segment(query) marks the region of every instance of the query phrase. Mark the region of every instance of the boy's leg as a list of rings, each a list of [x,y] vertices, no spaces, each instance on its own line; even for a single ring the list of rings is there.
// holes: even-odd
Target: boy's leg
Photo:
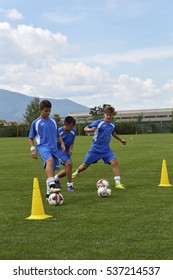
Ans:
[[[62,186],[59,179],[62,177],[64,176],[61,176],[60,178],[59,173],[55,175],[54,178],[54,182],[57,188],[61,189],[62,187]]]
[[[81,172],[85,170],[89,167],[91,163],[97,162],[100,158],[101,157],[99,153],[99,156],[98,153],[94,153],[90,150],[89,150],[86,155],[83,162],[72,175],[72,178],[74,178]]]
[[[87,169],[90,165],[91,164],[86,164],[84,163],[80,165],[77,169],[72,175],[73,180],[80,172],[82,172]]]
[[[59,179],[65,176],[67,177],[67,189],[70,191],[74,191],[74,188],[72,180],[72,164],[71,160],[67,160],[64,165],[64,169],[60,171],[56,176],[55,174],[55,182],[56,186],[57,184],[61,184],[59,182]],[[60,189],[60,186],[59,187]]]
[[[65,171],[67,178],[67,190],[71,192],[74,191],[74,186],[72,180],[72,162],[71,160],[67,160],[65,163]]]
[[[65,169],[64,168],[63,170],[62,170],[59,172],[57,172],[59,173],[55,175],[55,180],[57,178],[61,178],[67,175],[66,174]]]
[[[65,152],[59,152],[59,159],[61,163],[64,167],[64,169],[58,172],[59,173],[55,175],[55,185],[56,183],[57,187],[62,188],[61,183],[60,185],[60,181],[59,179],[65,176],[66,176],[66,170],[65,165],[68,160],[69,162],[69,155]]]
[[[52,157],[50,158],[46,161],[46,168],[45,166],[47,179],[46,181],[47,189],[47,195],[51,193],[52,192],[59,192],[60,188],[57,187],[54,180],[55,180],[54,177],[54,160]]]
[[[112,167],[114,176],[115,186],[116,188],[121,189],[125,189],[124,185],[122,184],[121,183],[121,179],[119,169],[118,162],[116,158],[115,158],[111,160],[110,159],[110,163]]]
[[[47,191],[46,192],[46,197],[48,197],[52,191],[57,192],[60,190],[56,188],[54,181],[54,170],[59,168],[59,163],[58,158],[56,155],[55,157],[52,155],[47,147],[40,146],[38,149],[38,152],[43,161],[43,166],[45,170],[47,179],[46,182]]]

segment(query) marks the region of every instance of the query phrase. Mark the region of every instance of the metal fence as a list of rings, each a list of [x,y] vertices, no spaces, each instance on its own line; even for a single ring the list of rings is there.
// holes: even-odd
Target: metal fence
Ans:
[[[0,127],[0,137],[27,137],[29,132],[29,128],[27,127],[11,126],[7,126],[3,127]]]
[[[155,122],[144,122],[136,123],[137,129],[137,133],[143,133],[141,134],[146,133],[169,133],[173,132],[171,130],[171,121],[159,121]]]
[[[122,134],[129,134],[135,133],[135,132],[139,134],[150,133],[169,133],[173,132],[173,124],[171,129],[171,126],[172,122],[170,121],[159,121],[153,122],[149,121],[147,122],[132,122],[133,126],[133,129],[129,129],[129,132],[124,132],[123,126],[121,126],[118,121],[116,126],[120,126],[119,133]],[[28,137],[29,130],[29,126],[22,127],[18,126],[8,126],[4,127],[0,127],[0,137]],[[83,129],[88,123],[89,122],[84,122],[80,123],[80,122],[76,124],[77,134],[78,135],[86,135]],[[123,122],[123,124],[127,124],[130,125],[130,123],[128,122]]]

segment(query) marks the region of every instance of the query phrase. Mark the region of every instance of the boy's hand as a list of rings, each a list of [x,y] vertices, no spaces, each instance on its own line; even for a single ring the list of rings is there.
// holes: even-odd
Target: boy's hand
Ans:
[[[37,159],[38,159],[37,152],[38,151],[34,150],[31,152],[32,158]]]
[[[121,139],[121,143],[124,145],[126,145],[127,142],[123,139]]]
[[[96,127],[93,127],[89,129],[91,130],[89,131],[94,132],[96,129]]]
[[[62,152],[63,151],[64,153],[65,149],[65,146],[63,142],[61,145]]]

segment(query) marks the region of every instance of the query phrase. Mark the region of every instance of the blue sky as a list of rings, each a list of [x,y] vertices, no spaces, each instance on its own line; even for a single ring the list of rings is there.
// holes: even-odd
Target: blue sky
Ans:
[[[58,0],[1,0],[0,7],[0,88],[6,89],[23,93],[27,95],[49,98],[67,98],[89,107],[98,106],[107,103],[111,104],[118,110],[157,108],[173,107],[173,14],[173,0],[167,0]]]

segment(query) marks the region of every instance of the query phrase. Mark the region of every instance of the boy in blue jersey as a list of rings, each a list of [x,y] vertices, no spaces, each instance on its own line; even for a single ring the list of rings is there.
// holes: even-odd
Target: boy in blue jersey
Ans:
[[[57,138],[63,152],[65,150],[65,146],[63,140],[59,134],[57,125],[55,120],[50,117],[51,108],[51,104],[49,100],[44,100],[40,102],[40,117],[32,122],[29,134],[29,141],[32,158],[36,159],[38,158],[37,153],[38,153],[43,161],[43,165],[45,169],[47,178],[46,183],[47,188],[46,197],[50,197],[49,196],[51,192],[57,192],[60,190],[55,183],[54,174],[55,176],[55,170],[59,169],[59,164],[57,148]],[[36,141],[36,148],[34,145],[34,138]]]
[[[101,159],[106,163],[110,164],[112,167],[114,176],[115,186],[117,188],[121,189],[125,189],[125,188],[122,183],[121,185],[120,179],[120,175],[118,163],[117,159],[115,155],[111,149],[110,150],[109,144],[112,136],[123,144],[124,144],[125,146],[126,142],[125,140],[120,138],[115,131],[115,124],[112,120],[114,115],[115,115],[115,109],[111,106],[106,106],[104,110],[104,119],[98,120],[95,121],[84,128],[85,133],[86,132],[94,132],[94,135],[91,147],[90,148],[84,159],[84,162],[77,169],[72,175],[72,178],[74,178],[81,172],[85,170],[93,163],[97,163],[97,161]]]
[[[59,128],[59,130],[58,128],[59,134],[62,138],[65,145],[65,151],[63,152],[61,148],[61,146],[58,142],[58,156],[60,161],[63,166],[64,164],[64,169],[61,171],[56,175],[55,176],[55,183],[61,178],[65,176],[67,177],[67,190],[70,191],[74,191],[74,188],[72,180],[72,161],[71,157],[73,149],[73,145],[75,140],[76,134],[76,130],[74,127],[76,123],[75,119],[73,117],[69,116],[67,116],[64,121],[64,126]]]

